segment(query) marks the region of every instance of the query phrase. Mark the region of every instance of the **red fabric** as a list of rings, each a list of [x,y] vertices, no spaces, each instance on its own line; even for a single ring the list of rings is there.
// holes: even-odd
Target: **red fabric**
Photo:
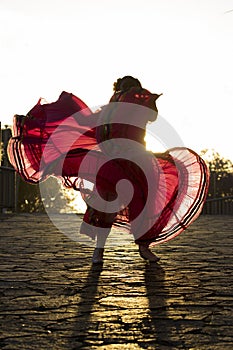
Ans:
[[[97,227],[109,227],[113,224],[129,224],[132,233],[137,243],[147,241],[152,245],[164,242],[178,235],[197,218],[201,211],[206,195],[208,187],[208,170],[203,160],[193,151],[186,148],[175,148],[160,154],[152,154],[143,148],[144,143],[145,127],[147,122],[156,118],[155,96],[146,90],[140,95],[137,90],[131,89],[129,93],[118,96],[118,101],[128,103],[115,105],[111,110],[111,103],[99,113],[93,114],[83,101],[71,94],[63,92],[57,102],[42,105],[40,100],[30,111],[26,117],[20,116],[15,116],[14,123],[14,134],[9,143],[8,152],[11,163],[23,178],[28,182],[37,183],[51,174],[62,178],[67,186],[79,187],[82,191],[84,199],[99,194],[106,203],[117,198],[116,186],[120,180],[127,180],[133,185],[133,196],[131,201],[125,205],[124,195],[121,200],[121,209],[110,215],[94,209],[89,206],[84,216],[84,222]],[[85,179],[95,184],[92,190],[85,187]],[[140,109],[135,108],[136,104],[148,107],[142,114]],[[96,127],[96,118],[102,118],[100,125]],[[125,145],[121,139],[133,142],[132,147],[130,143]],[[129,124],[122,124],[122,120],[129,120]],[[137,149],[130,154],[134,145]],[[97,179],[95,169],[99,169]],[[104,141],[110,142],[106,147]]]
[[[76,120],[76,113],[86,119],[92,115],[91,111],[82,100],[71,94],[63,92],[56,102],[48,104],[41,104],[41,98],[38,102],[25,116],[14,115],[13,128],[13,137],[10,141],[8,147],[8,153],[11,163],[24,179],[29,182],[36,183],[45,178],[49,173],[48,167],[60,157],[61,159],[69,146],[70,153],[73,149],[82,148],[88,150],[96,145],[95,131],[84,125],[78,124]],[[46,154],[43,152],[47,144],[47,150]],[[73,138],[73,143],[70,142],[70,138]],[[57,129],[60,124],[61,128]],[[56,128],[58,131],[56,134]]]

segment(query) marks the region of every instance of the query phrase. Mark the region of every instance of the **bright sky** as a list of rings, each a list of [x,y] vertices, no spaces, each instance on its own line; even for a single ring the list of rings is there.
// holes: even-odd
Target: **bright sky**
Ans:
[[[11,124],[13,114],[26,114],[42,96],[49,102],[55,101],[63,90],[70,92],[78,96],[91,107],[107,103],[112,93],[113,82],[119,77],[126,75],[132,75],[138,78],[144,87],[155,93],[164,93],[158,103],[159,113],[178,133],[186,146],[198,152],[205,148],[213,148],[223,156],[233,161],[232,132],[233,104],[233,51],[232,47],[233,29],[233,0],[98,0],[0,0],[0,92],[1,96],[0,117],[2,124]]]

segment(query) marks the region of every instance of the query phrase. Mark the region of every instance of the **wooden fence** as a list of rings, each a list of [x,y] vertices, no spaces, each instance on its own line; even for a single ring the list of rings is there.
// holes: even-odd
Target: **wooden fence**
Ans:
[[[15,211],[16,207],[16,174],[14,169],[12,168],[0,166],[0,212],[4,212],[8,210],[13,211]]]
[[[204,205],[203,209],[202,214],[213,215],[233,215],[233,196],[227,196],[229,197],[224,197],[211,199],[207,199]]]

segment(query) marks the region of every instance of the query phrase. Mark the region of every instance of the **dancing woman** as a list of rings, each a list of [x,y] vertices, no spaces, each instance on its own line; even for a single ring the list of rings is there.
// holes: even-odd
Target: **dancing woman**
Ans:
[[[96,113],[92,113],[88,106],[76,96],[63,92],[57,102],[42,105],[40,100],[26,116],[15,116],[13,138],[9,141],[8,152],[12,165],[27,182],[37,183],[52,175],[62,178],[66,186],[80,189],[87,204],[87,208],[81,227],[81,233],[89,235],[97,241],[92,259],[93,263],[103,263],[104,245],[113,224],[126,225],[134,237],[135,242],[138,246],[141,257],[155,263],[160,259],[149,249],[153,246],[176,237],[198,217],[202,210],[208,187],[208,170],[203,160],[192,150],[182,147],[174,148],[159,154],[148,152],[145,147],[145,132],[147,123],[155,121],[158,114],[156,101],[160,95],[154,94],[143,88],[139,80],[127,75],[114,83],[114,93],[109,103]],[[91,190],[85,188],[85,179],[94,184]],[[131,184],[131,189],[123,186],[119,192],[118,184]],[[131,197],[127,194],[131,191]]]

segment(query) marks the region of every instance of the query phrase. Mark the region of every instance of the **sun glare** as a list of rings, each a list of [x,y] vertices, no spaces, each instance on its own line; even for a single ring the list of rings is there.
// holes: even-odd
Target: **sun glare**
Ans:
[[[164,146],[159,141],[156,137],[152,135],[148,132],[147,132],[145,137],[146,147],[147,150],[155,153],[164,152],[165,150]]]

